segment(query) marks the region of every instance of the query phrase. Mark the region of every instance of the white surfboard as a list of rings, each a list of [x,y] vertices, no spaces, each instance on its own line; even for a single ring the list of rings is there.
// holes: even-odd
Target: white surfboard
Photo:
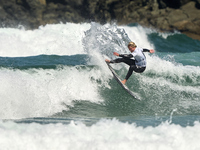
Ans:
[[[121,82],[121,80],[117,74],[114,70],[110,65],[110,64],[106,62],[108,66],[108,67],[111,71],[113,75],[116,80],[128,93],[134,98],[139,100],[131,90],[129,90],[129,88]]]

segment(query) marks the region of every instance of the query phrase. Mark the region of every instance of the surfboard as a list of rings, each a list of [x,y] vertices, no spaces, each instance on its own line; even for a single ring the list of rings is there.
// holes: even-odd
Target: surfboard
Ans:
[[[116,81],[120,84],[122,88],[128,92],[132,97],[139,100],[134,93],[130,90],[129,89],[127,86],[122,83],[120,78],[114,70],[107,61],[106,63],[108,66],[108,67],[112,73]]]

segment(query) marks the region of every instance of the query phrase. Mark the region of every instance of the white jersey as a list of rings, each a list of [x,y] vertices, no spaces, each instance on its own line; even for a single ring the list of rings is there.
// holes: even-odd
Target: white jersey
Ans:
[[[130,54],[132,54],[134,59],[135,59],[135,64],[140,67],[146,67],[146,58],[144,54],[143,53],[143,49],[141,48],[136,47],[135,50]]]

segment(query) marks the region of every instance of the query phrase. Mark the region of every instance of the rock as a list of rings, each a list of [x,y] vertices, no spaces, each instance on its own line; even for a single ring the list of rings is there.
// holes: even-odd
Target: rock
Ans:
[[[15,27],[19,24],[25,25],[27,29],[31,29],[38,28],[38,26],[47,24],[48,23],[71,22],[79,23],[82,22],[89,22],[94,21],[99,22],[103,24],[109,22],[115,21],[119,24],[139,23],[144,26],[151,27],[165,31],[169,31],[178,30],[185,33],[190,36],[197,37],[200,35],[200,0],[147,0],[149,1],[143,0],[92,0],[49,0],[0,0],[0,16],[1,26]]]
[[[7,14],[3,8],[4,7],[0,6],[0,18],[2,19],[6,19]]]
[[[187,16],[182,10],[178,9],[176,10],[172,10],[167,17],[168,21],[169,21],[169,25],[172,26],[174,26],[175,23],[186,19],[189,18]]]
[[[181,6],[186,4],[192,0],[158,0],[159,7],[160,9],[167,8],[167,7],[177,9],[181,7]]]
[[[195,3],[196,2],[190,2],[186,4],[181,7],[181,9],[186,15],[187,13],[188,19],[193,20],[197,18],[200,18],[199,14],[200,16],[200,10],[196,8]]]
[[[40,4],[45,5],[46,5],[46,0],[38,0]]]
[[[195,2],[190,2],[185,5],[181,7],[180,11],[182,11],[183,12],[179,15],[179,19],[173,22],[174,23],[170,25],[174,26],[172,27],[182,32],[188,32],[188,31],[194,34],[199,34],[200,36],[200,18],[199,13],[200,15],[200,10],[195,7]]]

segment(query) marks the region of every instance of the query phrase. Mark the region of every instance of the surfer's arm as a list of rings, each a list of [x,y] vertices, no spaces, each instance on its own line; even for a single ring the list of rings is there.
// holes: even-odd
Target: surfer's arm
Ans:
[[[143,52],[148,52],[153,53],[156,52],[152,49],[145,49],[144,47]]]
[[[149,49],[145,49],[144,47],[143,52],[150,52],[150,50]]]

